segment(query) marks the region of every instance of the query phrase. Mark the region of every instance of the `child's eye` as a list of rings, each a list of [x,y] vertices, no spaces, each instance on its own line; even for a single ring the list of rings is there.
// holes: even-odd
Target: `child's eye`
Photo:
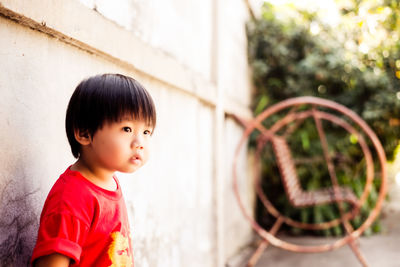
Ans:
[[[151,135],[151,132],[149,130],[145,130],[144,133],[146,135]]]
[[[128,132],[132,132],[132,129],[129,127],[123,127],[123,131]]]

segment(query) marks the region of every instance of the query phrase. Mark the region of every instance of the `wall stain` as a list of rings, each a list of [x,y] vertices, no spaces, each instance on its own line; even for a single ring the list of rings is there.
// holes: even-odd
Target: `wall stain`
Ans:
[[[35,231],[37,228],[38,222],[38,218],[32,205],[32,196],[40,190],[38,189],[26,192],[25,187],[14,181],[10,180],[5,183],[0,194],[0,266],[5,267],[14,267],[29,266],[29,262],[32,252],[34,239],[36,235]]]

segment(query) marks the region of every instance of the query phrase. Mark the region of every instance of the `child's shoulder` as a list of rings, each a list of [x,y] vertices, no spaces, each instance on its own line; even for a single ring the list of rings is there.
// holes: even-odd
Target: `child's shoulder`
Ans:
[[[103,189],[95,185],[84,177],[83,177],[81,173],[68,168],[59,178],[53,186],[53,187],[48,195],[52,197],[58,201],[70,203],[74,203],[82,205],[87,205],[87,203],[102,202],[110,200],[114,200],[118,201],[122,195],[118,181],[116,179],[118,186],[118,190],[114,192]]]
[[[66,222],[74,224],[81,222],[88,227],[90,227],[90,223],[97,209],[96,204],[96,198],[79,176],[68,168],[57,180],[50,191],[45,202],[41,215],[41,220],[53,223],[59,223],[64,220]]]
[[[70,170],[69,167],[64,173],[60,175],[60,176],[53,186],[53,187],[50,193],[56,193],[63,197],[71,197],[75,198],[84,197],[88,197],[93,195],[93,193],[88,185],[85,181],[85,178],[81,176],[79,172]]]
[[[95,203],[96,196],[90,188],[85,182],[83,177],[80,177],[78,172],[72,171],[68,168],[58,179],[53,186],[49,193],[46,201],[50,209],[58,210],[60,209],[64,210],[65,208],[70,209],[91,209],[92,203]]]
[[[67,214],[72,215],[86,222],[90,222],[95,213],[104,208],[114,206],[123,201],[122,195],[119,185],[117,191],[107,191],[96,186],[89,181],[77,171],[74,171],[69,168],[62,174],[61,174],[49,193],[44,208],[46,216],[53,214]]]

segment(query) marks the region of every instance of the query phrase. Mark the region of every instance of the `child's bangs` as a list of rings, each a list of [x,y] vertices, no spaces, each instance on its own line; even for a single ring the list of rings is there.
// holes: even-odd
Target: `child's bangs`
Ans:
[[[154,128],[156,124],[156,114],[154,104],[151,97],[143,87],[133,79],[127,79],[119,89],[113,90],[110,96],[112,98],[116,98],[112,100],[114,101],[109,101],[110,105],[108,114],[106,114],[107,119],[115,122],[120,121],[126,118],[131,118],[137,120],[144,121],[148,125]]]

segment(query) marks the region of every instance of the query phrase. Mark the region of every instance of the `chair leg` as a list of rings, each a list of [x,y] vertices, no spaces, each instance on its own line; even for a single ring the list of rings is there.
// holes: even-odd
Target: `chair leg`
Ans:
[[[259,245],[257,249],[253,255],[251,257],[246,266],[247,267],[253,267],[258,261],[264,250],[268,247],[269,243],[268,241],[264,240],[262,240]]]
[[[253,254],[249,260],[246,266],[247,267],[253,267],[258,261],[264,251],[269,245],[269,244],[268,240],[264,239],[259,245],[257,249]],[[278,217],[277,220],[272,227],[269,233],[275,236],[283,222],[283,218],[282,217]]]
[[[365,258],[356,244],[354,239],[351,239],[349,242],[349,244],[350,248],[351,248],[358,259],[363,267],[368,267],[368,266],[367,262]]]
[[[344,226],[349,236],[353,230],[350,224],[344,217],[344,213],[341,201],[339,200],[341,195],[339,188],[339,184],[337,179],[336,174],[332,160],[329,154],[329,149],[326,137],[322,125],[321,120],[316,114],[316,110],[315,105],[312,110],[315,122],[320,139],[328,169],[329,175],[330,175],[334,190],[334,194]],[[349,239],[349,245],[363,266],[365,267],[367,266],[365,258],[362,255],[360,251],[356,245],[356,241],[352,238]]]
[[[363,267],[368,267],[367,261],[361,252],[358,246],[358,239],[350,238],[349,242],[348,244],[360,262]],[[348,235],[350,235],[353,231],[354,230],[348,220],[344,219],[343,215],[342,217],[343,223]]]
[[[363,267],[368,267],[367,261],[361,252],[359,248],[357,242],[359,240],[352,238],[351,237],[348,244],[360,262]],[[346,230],[348,233],[350,235],[352,231],[352,228],[349,222],[347,221],[345,221],[345,226]]]

